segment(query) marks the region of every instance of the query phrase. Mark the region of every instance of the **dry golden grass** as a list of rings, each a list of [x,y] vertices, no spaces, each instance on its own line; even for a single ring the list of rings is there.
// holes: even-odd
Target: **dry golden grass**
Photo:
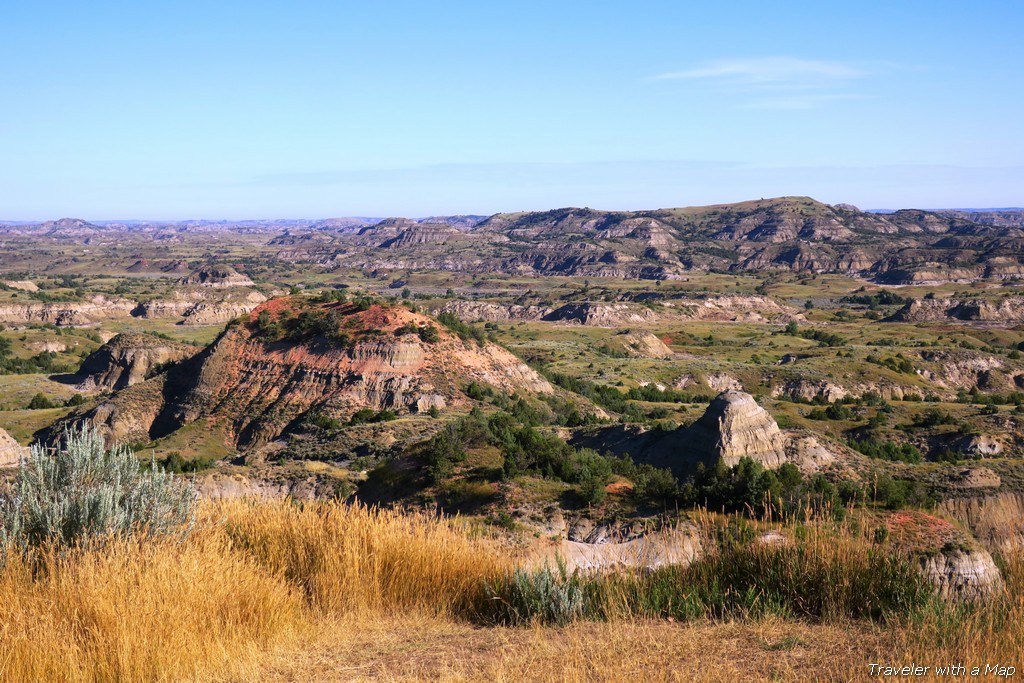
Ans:
[[[1009,557],[1006,594],[985,609],[927,613],[915,623],[883,627],[864,620],[818,622],[770,617],[726,622],[618,618],[605,623],[576,623],[566,627],[477,627],[462,618],[479,594],[482,582],[510,569],[511,561],[492,544],[428,515],[378,511],[335,504],[233,503],[204,506],[200,527],[183,543],[119,543],[100,551],[78,551],[11,559],[0,571],[0,681],[513,681],[866,680],[869,662],[943,664],[948,662],[1024,664],[1024,556]]]
[[[1004,578],[1006,585],[1003,593],[985,608],[957,613],[948,612],[927,615],[920,623],[910,625],[899,632],[900,640],[894,651],[895,658],[908,662],[912,660],[943,665],[959,662],[979,666],[997,663],[1016,667],[1018,677],[1024,668],[1024,552],[1018,551],[1004,557]]]
[[[326,613],[368,612],[458,614],[479,598],[483,583],[510,569],[510,564],[495,547],[425,513],[407,513],[322,502],[301,505],[235,502],[221,507],[226,529],[236,546],[254,557],[260,565],[301,587],[313,608]]]
[[[288,681],[497,681],[501,682],[680,681],[840,680],[854,678],[864,663],[893,646],[891,634],[863,623],[813,625],[801,622],[769,620],[754,623],[680,624],[661,620],[579,623],[563,628],[477,628],[445,619],[397,619],[352,623],[341,622],[294,650],[284,650],[268,658],[257,681],[272,683]]]
[[[261,569],[254,560],[231,550],[220,531],[204,530],[181,546],[171,543],[116,543],[101,551],[73,551],[63,555],[49,552],[31,560],[14,557],[0,571],[0,681],[142,681],[202,679],[217,671],[240,671],[254,654],[279,641],[302,622],[302,603],[299,592],[282,580]]]

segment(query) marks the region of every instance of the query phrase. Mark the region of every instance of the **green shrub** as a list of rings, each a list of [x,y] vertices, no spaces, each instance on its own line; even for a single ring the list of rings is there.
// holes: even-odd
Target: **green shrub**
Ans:
[[[487,602],[485,609],[485,619],[492,623],[507,625],[521,625],[535,623],[563,626],[585,616],[584,580],[578,573],[568,574],[564,560],[558,558],[556,571],[547,566],[535,571],[518,569],[491,585],[484,586]]]
[[[215,464],[216,460],[210,457],[198,457],[190,459],[186,459],[177,451],[172,451],[164,458],[159,461],[160,465],[167,471],[176,474],[182,474],[199,472],[211,468]]]
[[[918,448],[912,444],[907,443],[901,444],[890,441],[883,441],[870,437],[862,439],[850,439],[846,444],[855,450],[872,458],[898,462],[917,463],[921,462],[922,457]]]
[[[65,406],[70,407],[74,407],[82,405],[87,402],[87,399],[81,394],[76,393],[65,401]]]
[[[48,409],[56,407],[56,404],[49,399],[43,394],[40,392],[35,394],[27,405],[27,409],[33,410],[44,409]]]
[[[83,428],[65,433],[63,446],[54,450],[33,446],[30,457],[19,466],[13,488],[0,494],[0,551],[52,544],[62,547],[100,543],[107,539],[136,533],[151,536],[169,534],[187,529],[194,519],[195,491],[191,485],[157,467],[155,461],[145,468],[125,446],[106,447],[102,436],[97,431]]]

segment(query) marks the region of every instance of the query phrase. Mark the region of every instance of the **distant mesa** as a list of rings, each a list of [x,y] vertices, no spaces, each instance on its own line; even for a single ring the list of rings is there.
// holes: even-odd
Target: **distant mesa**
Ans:
[[[345,232],[349,231],[353,232],[373,224],[377,220],[355,217],[338,217],[332,218],[324,219],[310,225],[310,229],[315,230],[333,230]]]
[[[40,227],[44,230],[55,233],[63,233],[70,234],[76,232],[95,232],[104,231],[103,227],[78,218],[65,218],[43,222]]]
[[[469,229],[478,225],[488,218],[488,216],[480,215],[453,215],[449,216],[432,216],[418,219],[418,223],[429,224],[444,224],[461,229]]]

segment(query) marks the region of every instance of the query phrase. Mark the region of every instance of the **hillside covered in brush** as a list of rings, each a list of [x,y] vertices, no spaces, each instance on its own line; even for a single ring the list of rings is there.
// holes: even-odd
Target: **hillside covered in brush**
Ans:
[[[229,446],[243,450],[269,442],[309,419],[339,424],[372,414],[387,420],[401,415],[433,413],[467,404],[466,387],[485,385],[503,393],[552,393],[551,385],[504,348],[463,330],[452,331],[432,318],[403,306],[387,304],[365,297],[349,301],[344,296],[330,293],[316,297],[292,296],[271,300],[228,327],[212,344],[196,356],[175,365],[162,374],[118,392],[94,406],[75,412],[40,435],[44,441],[54,437],[70,424],[87,422],[101,428],[109,440],[147,442],[201,421],[222,432]]]

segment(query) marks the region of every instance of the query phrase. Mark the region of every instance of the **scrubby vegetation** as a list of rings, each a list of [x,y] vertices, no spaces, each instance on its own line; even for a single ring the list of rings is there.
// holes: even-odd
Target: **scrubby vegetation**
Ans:
[[[588,576],[568,573],[563,564],[532,571],[518,569],[489,588],[493,606],[487,617],[496,623],[517,624],[542,623],[560,626],[577,619],[605,619],[619,617],[671,618],[682,621],[781,618],[808,618],[818,620],[863,619],[895,622],[922,615],[928,608],[941,609],[931,585],[904,557],[880,551],[872,542],[854,537],[850,532],[822,525],[805,528],[805,536],[791,544],[770,545],[751,541],[729,543],[686,566],[666,566],[647,573],[623,573]]]
[[[891,441],[880,441],[871,437],[862,439],[850,439],[847,443],[850,447],[870,457],[883,460],[913,463],[918,463],[922,461],[922,455],[917,447],[909,443],[898,443]]]
[[[0,555],[22,548],[91,546],[134,535],[161,536],[185,529],[193,518],[194,489],[152,464],[144,467],[129,449],[119,446],[108,449],[97,432],[84,429],[67,433],[60,448],[53,450],[33,445],[30,457],[18,468],[17,477],[9,491],[0,492]]]
[[[30,570],[22,554],[9,555],[0,572],[0,646],[5,654],[0,671],[8,680],[105,681],[242,678],[261,681],[268,667],[280,671],[279,653],[292,657],[318,645],[327,634],[389,629],[405,638],[424,629],[447,633],[457,624],[562,625],[575,630],[583,622],[612,620],[615,628],[599,638],[623,638],[653,619],[686,621],[696,630],[674,628],[674,637],[693,638],[750,627],[762,633],[797,630],[808,640],[834,626],[853,633],[868,622],[879,639],[864,651],[842,652],[822,663],[804,661],[801,675],[822,679],[837,670],[859,677],[868,657],[891,657],[895,648],[920,662],[972,657],[984,662],[1018,655],[1024,638],[1013,625],[1024,616],[1024,562],[1012,555],[1005,560],[1008,591],[981,605],[956,607],[940,602],[912,564],[890,549],[885,536],[830,522],[792,528],[795,538],[787,545],[767,545],[753,540],[753,533],[726,532],[737,540],[687,566],[670,566],[646,573],[578,574],[559,564],[517,565],[497,545],[426,515],[410,515],[331,503],[305,504],[233,502],[205,507],[194,532],[184,543],[124,538],[99,550],[83,548],[41,555]],[[557,656],[534,651],[530,661],[505,662],[499,648],[491,665],[519,673],[538,670],[538,659]],[[600,660],[572,680],[615,677],[622,669]],[[733,526],[709,516],[704,528],[712,535]],[[441,660],[457,666],[464,653],[451,651]],[[541,638],[555,637],[556,631],[533,631]],[[391,667],[399,662],[383,659],[376,666]]]
[[[427,474],[432,482],[437,483],[450,476],[456,465],[467,458],[467,449],[489,445],[499,447],[502,457],[502,476],[508,480],[527,473],[576,485],[578,493],[583,500],[592,504],[600,503],[604,498],[606,486],[616,464],[616,459],[598,453],[590,449],[575,449],[560,438],[523,424],[512,414],[502,411],[487,418],[480,410],[474,410],[470,415],[447,426],[427,443],[423,452]]]
[[[57,354],[47,351],[42,351],[28,358],[20,358],[13,355],[11,341],[6,337],[0,335],[0,375],[67,372],[72,368],[56,363]]]

